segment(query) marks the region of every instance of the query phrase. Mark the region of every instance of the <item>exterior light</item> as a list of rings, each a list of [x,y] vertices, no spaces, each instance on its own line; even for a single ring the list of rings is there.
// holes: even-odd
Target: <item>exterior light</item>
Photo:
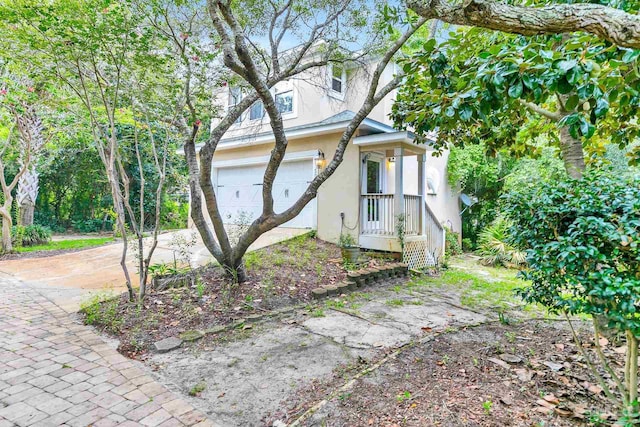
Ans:
[[[395,157],[389,157],[388,159],[389,163],[395,163],[396,159]]]
[[[324,168],[325,162],[325,156],[322,150],[318,150],[318,153],[316,159],[316,166],[318,170],[320,170]]]

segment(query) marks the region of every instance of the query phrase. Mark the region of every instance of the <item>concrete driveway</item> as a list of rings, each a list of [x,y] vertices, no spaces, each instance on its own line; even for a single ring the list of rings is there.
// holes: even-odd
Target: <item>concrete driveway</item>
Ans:
[[[100,247],[42,258],[29,258],[0,261],[0,272],[12,276],[21,281],[29,282],[36,286],[61,307],[67,311],[77,311],[80,301],[86,299],[89,294],[99,292],[121,292],[126,289],[122,270],[120,266],[122,243],[115,243]],[[196,238],[196,244],[189,249],[191,266],[201,266],[213,260],[195,230],[180,230],[159,235],[159,243],[152,260],[152,264],[172,262],[177,256],[175,240],[180,237],[190,240],[192,235]],[[308,232],[306,229],[276,228],[262,235],[248,250],[254,250],[280,242]],[[129,251],[128,263],[131,273],[135,275],[135,266],[133,260],[133,254]]]

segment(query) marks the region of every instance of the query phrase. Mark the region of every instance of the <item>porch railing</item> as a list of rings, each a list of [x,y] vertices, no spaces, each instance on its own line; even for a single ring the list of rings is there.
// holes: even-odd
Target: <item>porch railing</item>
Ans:
[[[377,235],[384,236],[393,236],[395,233],[394,194],[384,194],[373,193],[361,195],[361,234]]]
[[[395,236],[396,220],[394,201],[395,196],[392,194],[383,194],[372,193],[361,195],[361,234],[387,236]],[[421,234],[421,215],[420,208],[422,200],[421,196],[411,195],[404,195],[405,219],[405,235],[410,236]]]
[[[413,195],[404,195],[405,213],[405,236],[421,235],[421,206],[422,200],[421,196]]]

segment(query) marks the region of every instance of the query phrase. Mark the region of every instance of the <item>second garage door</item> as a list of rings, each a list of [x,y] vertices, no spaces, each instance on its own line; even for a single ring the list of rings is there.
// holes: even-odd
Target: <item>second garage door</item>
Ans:
[[[238,223],[243,215],[253,220],[262,213],[262,182],[266,164],[232,167],[217,168],[217,193],[219,208],[226,223]],[[282,163],[277,174],[273,189],[274,210],[278,213],[288,209],[305,191],[309,182],[313,179],[314,169],[312,160],[299,160]],[[299,215],[282,226],[297,228],[315,228],[315,199],[303,209]]]

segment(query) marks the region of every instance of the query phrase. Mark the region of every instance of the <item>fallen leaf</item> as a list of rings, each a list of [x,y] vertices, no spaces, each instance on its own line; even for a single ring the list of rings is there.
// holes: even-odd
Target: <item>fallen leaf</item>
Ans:
[[[536,404],[550,409],[554,409],[555,407],[555,405],[543,399],[540,399],[536,400]]]
[[[564,369],[564,366],[561,364],[556,363],[548,361],[544,361],[543,364],[552,370],[556,372],[560,371],[560,370]]]
[[[425,332],[430,332],[432,331],[432,327],[421,327],[421,331],[422,330]]]
[[[505,362],[499,359],[493,358],[488,358],[487,360],[505,369],[509,370],[510,368],[510,366]]]
[[[600,386],[592,384],[587,387],[587,390],[596,395],[600,394],[603,390]]]
[[[568,416],[566,417],[573,415],[573,412],[567,409],[555,408],[555,412],[559,415],[564,416]]]
[[[543,398],[544,400],[555,405],[559,404],[559,401],[555,395],[551,394],[546,394],[548,395],[544,395]]]

